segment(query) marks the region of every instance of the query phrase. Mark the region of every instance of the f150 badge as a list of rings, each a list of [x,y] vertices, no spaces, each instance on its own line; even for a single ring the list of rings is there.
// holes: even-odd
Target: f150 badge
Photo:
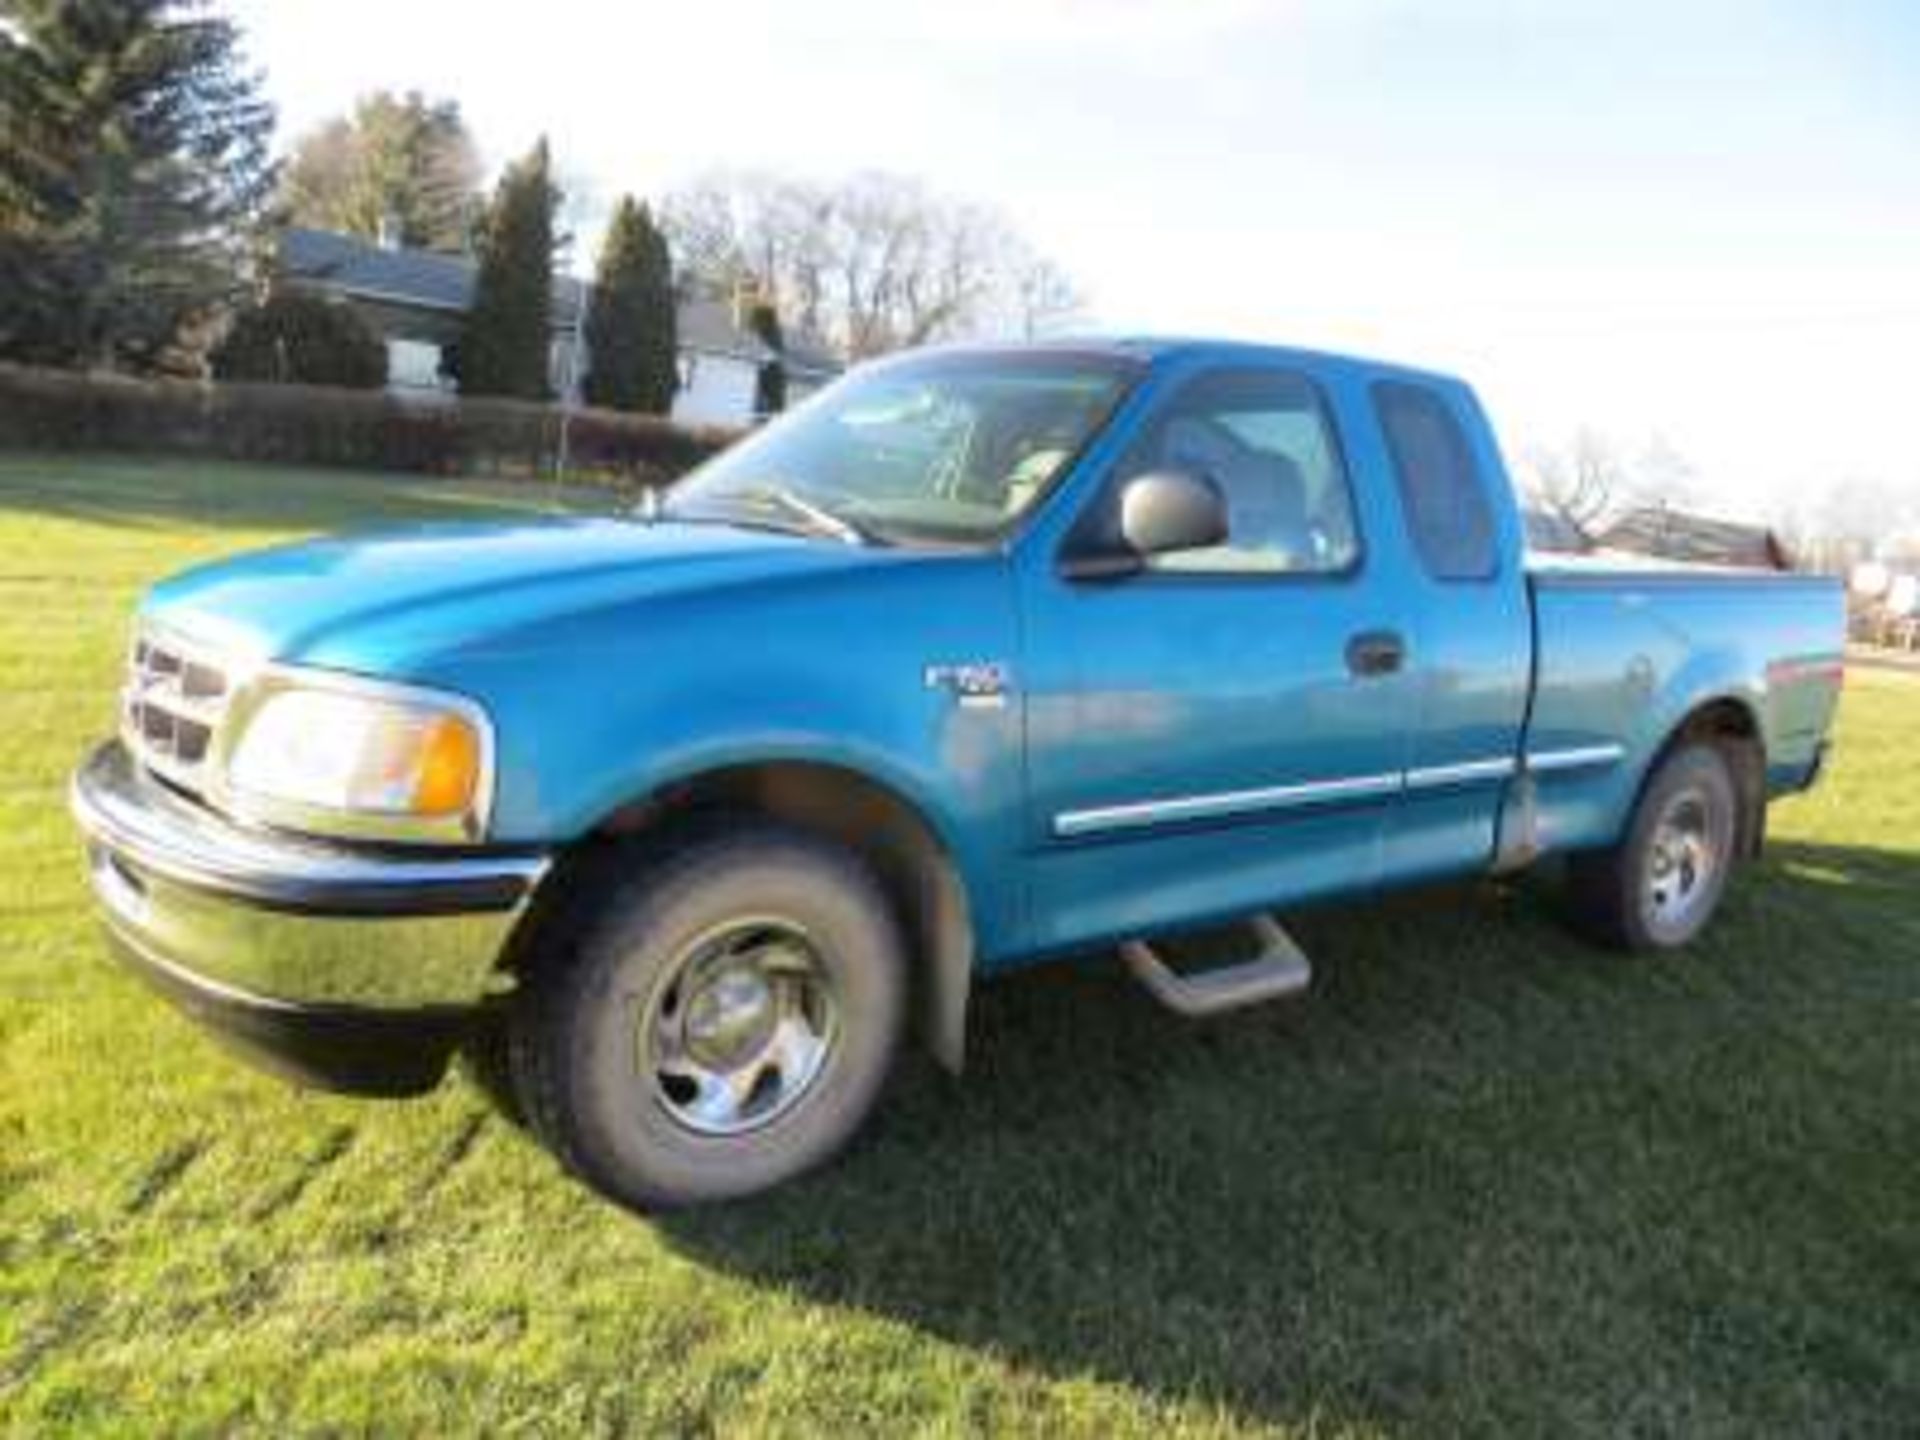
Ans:
[[[963,708],[1004,708],[1011,683],[1009,668],[1003,662],[970,662],[927,665],[923,673],[926,688],[948,691]]]

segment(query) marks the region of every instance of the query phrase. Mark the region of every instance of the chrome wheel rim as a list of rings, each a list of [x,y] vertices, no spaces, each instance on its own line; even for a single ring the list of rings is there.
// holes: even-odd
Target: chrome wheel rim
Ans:
[[[761,1128],[789,1111],[814,1088],[836,1043],[839,1027],[838,1002],[824,964],[804,929],[784,920],[757,917],[738,919],[706,932],[681,949],[669,965],[639,1025],[637,1062],[659,1105],[674,1122],[700,1136],[732,1136]]]
[[[1711,803],[1704,790],[1688,789],[1676,794],[1666,806],[1654,828],[1648,850],[1646,879],[1643,891],[1647,921],[1664,934],[1686,929],[1710,902],[1721,863],[1720,844],[1716,836]]]

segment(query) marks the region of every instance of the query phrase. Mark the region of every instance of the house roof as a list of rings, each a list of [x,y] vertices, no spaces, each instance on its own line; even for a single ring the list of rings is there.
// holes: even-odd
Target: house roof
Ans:
[[[413,249],[387,248],[362,237],[302,227],[290,227],[281,234],[277,267],[287,276],[364,299],[462,314],[471,306],[478,263],[470,256]],[[758,337],[735,322],[732,307],[722,300],[692,296],[681,300],[676,319],[680,349],[762,362],[772,354]],[[553,289],[553,329],[566,332],[575,326],[582,302],[590,303],[591,286],[569,276],[556,276]],[[788,365],[805,373],[838,373],[839,363],[823,353],[788,346]]]
[[[683,297],[677,306],[677,335],[680,348],[751,359],[757,363],[770,358],[771,352],[757,336],[734,323],[732,306],[718,300],[699,297]]]
[[[358,236],[292,226],[281,234],[277,266],[284,275],[330,286],[348,294],[461,313],[469,309],[478,265],[466,255],[405,248],[387,248]],[[562,277],[554,283],[556,321],[563,309],[570,318],[579,283]]]
[[[1791,568],[1791,560],[1775,535],[1765,527],[1729,522],[1656,506],[1633,509],[1609,526],[1599,537],[1601,547],[1660,557],[1711,564],[1759,566],[1780,569]]]

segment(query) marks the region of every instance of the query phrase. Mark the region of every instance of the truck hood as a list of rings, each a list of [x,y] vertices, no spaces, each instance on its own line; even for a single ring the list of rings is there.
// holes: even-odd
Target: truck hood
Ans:
[[[899,553],[716,524],[646,523],[613,519],[552,518],[527,521],[447,524],[325,538],[248,553],[184,572],[154,587],[142,608],[143,618],[220,651],[254,660],[294,661],[383,674],[401,674],[410,658],[503,643],[515,630],[573,612],[678,594],[841,570]]]

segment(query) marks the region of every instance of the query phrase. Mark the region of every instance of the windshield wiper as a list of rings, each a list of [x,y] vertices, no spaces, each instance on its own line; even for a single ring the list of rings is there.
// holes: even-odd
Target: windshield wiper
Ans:
[[[869,525],[811,499],[787,485],[769,482],[743,487],[712,497],[709,505],[698,509],[663,506],[651,516],[642,513],[642,519],[663,519],[689,523],[717,523],[776,529],[788,533],[823,534],[851,545],[887,546],[893,543]],[[767,511],[774,510],[798,524],[775,522]]]
[[[875,545],[884,543],[873,530],[850,517],[827,508],[784,485],[766,485],[747,492],[751,497],[768,499],[805,521],[816,530],[833,536],[853,545]]]

